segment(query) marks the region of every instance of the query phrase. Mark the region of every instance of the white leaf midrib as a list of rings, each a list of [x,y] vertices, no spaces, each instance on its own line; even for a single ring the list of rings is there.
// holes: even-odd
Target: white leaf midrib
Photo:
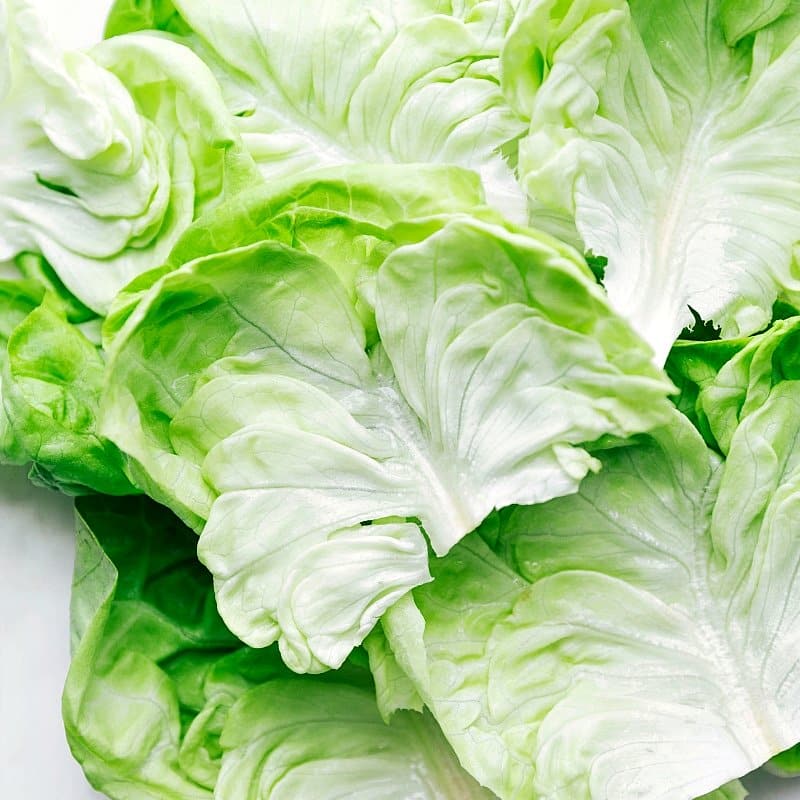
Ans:
[[[774,704],[764,692],[762,687],[755,688],[749,679],[751,671],[748,654],[739,652],[728,631],[726,610],[710,590],[712,584],[713,555],[710,533],[712,503],[705,502],[692,528],[702,533],[693,537],[692,565],[690,586],[697,614],[695,621],[698,632],[697,639],[701,654],[713,664],[728,703],[724,716],[729,722],[728,729],[749,759],[752,767],[756,767],[791,744],[787,739],[785,726],[774,712]],[[718,501],[722,466],[718,467],[704,492],[704,499]]]
[[[385,383],[374,390],[377,405],[384,414],[380,425],[397,442],[400,455],[398,459],[400,468],[409,475],[413,483],[412,500],[425,497],[425,504],[432,513],[428,517],[432,523],[428,535],[436,553],[442,554],[442,531],[447,534],[448,541],[459,538],[477,526],[475,514],[455,486],[454,475],[456,471],[451,469],[444,463],[445,454],[440,453],[433,447],[425,426],[395,386]],[[412,510],[414,516],[420,515],[421,507]]]

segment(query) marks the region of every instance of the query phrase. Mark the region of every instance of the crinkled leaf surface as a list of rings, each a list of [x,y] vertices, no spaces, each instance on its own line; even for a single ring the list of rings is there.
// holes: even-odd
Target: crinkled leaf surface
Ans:
[[[35,280],[2,279],[0,283],[0,367],[4,367],[7,357],[7,349],[8,341],[14,330],[41,302],[44,295],[44,288]],[[5,393],[0,372],[0,463],[25,463],[27,457],[15,437],[11,421],[6,410]]]
[[[365,330],[337,274],[319,259],[270,241],[193,261],[158,280],[114,338],[103,412],[102,431],[129,455],[135,482],[201,528],[200,557],[214,574],[220,611],[233,631],[249,643],[260,647],[278,639],[287,663],[301,672],[338,665],[369,631],[382,613],[410,588],[428,580],[427,547],[415,521],[419,519],[435,552],[444,554],[494,508],[541,501],[575,491],[585,474],[599,465],[583,446],[607,435],[623,436],[653,427],[667,418],[669,382],[650,364],[650,352],[608,308],[604,296],[574,252],[547,237],[466,218],[453,220],[421,242],[396,248],[377,269],[376,316],[381,342],[367,352]]]
[[[748,344],[749,338],[740,338],[710,341],[692,341],[678,340],[672,348],[665,364],[665,370],[680,392],[674,401],[679,410],[687,416],[699,430],[708,444],[713,447],[718,446],[711,430],[700,400],[702,389],[713,384],[720,370],[728,361]]]
[[[97,323],[98,315],[85,305],[68,290],[50,264],[40,254],[25,252],[14,258],[15,271],[23,277],[39,284],[50,294],[55,296],[69,322],[87,327]]]
[[[800,317],[795,316],[777,321],[769,331],[749,339],[735,356],[724,363],[713,381],[700,383],[696,404],[698,415],[716,439],[722,452],[727,453],[731,446],[732,437],[741,419],[763,407],[774,388],[783,381],[800,381]]]
[[[572,223],[586,248],[609,259],[604,281],[613,304],[651,344],[661,364],[681,329],[692,322],[689,306],[720,327],[723,338],[751,334],[766,325],[777,294],[795,294],[800,286],[790,247],[800,236],[800,90],[794,77],[800,67],[800,11],[796,2],[761,0],[756,2],[631,0],[582,0],[568,4],[551,0],[522,2],[503,54],[504,87],[512,105],[531,120],[529,135],[519,145],[519,174],[533,202],[532,219],[563,230]]]
[[[747,338],[706,342],[678,342],[671,351],[665,369],[680,391],[676,404],[694,423],[709,444],[724,453],[729,450],[731,437],[741,418],[762,405],[773,387],[781,381],[800,379],[800,319],[794,309],[785,309],[795,313],[777,319],[768,332]]]
[[[525,122],[508,108],[499,86],[499,51],[513,13],[513,4],[507,0],[450,2],[446,0],[381,0],[377,2],[309,0],[303,3],[205,0],[135,4],[127,0],[117,3],[108,21],[110,33],[154,27],[177,32],[216,72],[245,143],[268,182],[328,166],[362,162],[455,164],[479,172],[490,203],[518,222],[526,220],[525,201],[506,156],[516,157],[515,139],[525,131]]]
[[[64,690],[62,707],[68,743],[92,784],[113,798],[129,800],[201,800],[213,796],[208,786],[181,763],[186,739],[191,740],[187,727],[206,705],[203,689],[204,671],[239,646],[221,622],[208,589],[208,579],[194,559],[194,539],[173,517],[150,501],[139,498],[111,500],[97,496],[78,499],[77,549],[71,612],[73,658]],[[196,757],[218,759],[210,739]],[[241,686],[249,685],[243,675]]]
[[[584,480],[578,494],[537,506],[503,511],[432,567],[434,581],[390,610],[382,622],[391,646],[468,769],[502,798],[565,800],[627,798],[687,800],[747,773],[800,738],[798,635],[800,589],[796,526],[800,496],[800,382],[785,379],[771,387],[762,405],[739,418],[722,463],[682,415],[636,444],[606,453],[603,471]]]
[[[375,684],[377,705],[382,717],[388,722],[398,709],[410,709],[422,712],[423,702],[413,682],[401,667],[393,653],[380,625],[377,625],[364,641],[364,647],[368,654],[369,666]]]
[[[97,425],[105,362],[96,345],[89,341],[77,326],[70,324],[60,299],[50,295],[15,327],[9,338],[2,371],[3,405],[15,443],[17,461],[33,461],[38,482],[57,487],[68,493],[84,493],[88,489],[114,495],[136,493],[123,471],[123,459],[116,446],[98,436]]]
[[[43,254],[68,290],[94,311],[105,312],[114,294],[137,274],[161,263],[184,228],[202,211],[244,182],[257,179],[252,163],[244,153],[211,71],[188,49],[163,37],[126,36],[101,44],[90,54],[58,51],[28,0],[4,0],[0,7],[0,143],[0,262],[26,250]]]
[[[489,800],[493,795],[477,785],[461,768],[430,715],[400,711],[388,726],[379,717],[367,669],[354,663],[323,678],[298,677],[287,670],[274,650],[256,651],[243,647],[227,632],[215,611],[210,579],[194,557],[196,537],[151,501],[81,498],[78,507],[78,546],[72,609],[74,655],[64,694],[64,714],[69,743],[93,785],[115,800],[295,800],[299,798],[334,800],[343,796],[379,800]]]
[[[172,250],[166,265],[141,276],[117,295],[104,325],[104,337],[108,345],[138,302],[163,273],[197,258],[268,240],[279,242],[318,256],[334,269],[350,294],[370,335],[374,332],[374,278],[378,265],[398,244],[418,240],[441,227],[453,213],[479,211],[485,203],[478,177],[468,170],[430,165],[356,165],[318,171],[302,180],[279,182],[242,192],[188,228]]]
[[[452,214],[478,212],[485,204],[481,184],[473,172],[459,168],[434,165],[356,164],[320,170],[299,181],[295,178],[240,194],[218,209],[214,215],[191,226],[181,238],[169,256],[169,264],[177,267],[195,258],[267,240],[278,241],[318,256],[334,269],[346,287],[355,291],[398,244],[417,240],[438,229]]]

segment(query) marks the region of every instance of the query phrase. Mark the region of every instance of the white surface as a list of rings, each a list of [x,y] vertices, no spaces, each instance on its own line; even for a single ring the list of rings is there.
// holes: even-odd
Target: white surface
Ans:
[[[101,797],[89,787],[69,753],[63,733],[60,712],[60,694],[69,661],[68,644],[69,592],[74,551],[71,500],[29,485],[23,470],[0,466],[0,800],[94,800]],[[67,46],[86,46],[99,38],[109,0],[36,0],[60,40]],[[753,800],[800,800],[800,781],[783,781],[757,772],[746,780]]]
[[[90,789],[79,767],[72,759],[67,747],[60,716],[60,696],[69,661],[68,643],[69,597],[74,549],[72,505],[68,498],[31,486],[24,470],[0,467],[0,672],[0,799],[5,800],[90,800],[101,797]]]

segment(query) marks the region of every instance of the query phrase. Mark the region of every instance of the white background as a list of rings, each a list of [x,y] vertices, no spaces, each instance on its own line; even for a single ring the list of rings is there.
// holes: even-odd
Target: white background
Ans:
[[[30,486],[22,469],[0,466],[0,800],[96,800],[101,797],[88,786],[78,766],[72,761],[64,738],[60,713],[60,692],[69,661],[68,644],[68,610],[73,556],[72,515],[70,499]],[[67,46],[85,46],[100,38],[106,11],[112,0],[37,0],[56,37]],[[757,773],[746,780],[753,800],[800,800],[800,781],[784,781]]]

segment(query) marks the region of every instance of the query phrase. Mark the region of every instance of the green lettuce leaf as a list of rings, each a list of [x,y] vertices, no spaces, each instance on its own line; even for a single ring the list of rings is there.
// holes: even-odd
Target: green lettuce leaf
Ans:
[[[105,25],[104,36],[109,38],[131,32],[153,29],[179,34],[190,34],[191,30],[179,14],[170,0],[115,0],[109,12]]]
[[[1,279],[0,284],[0,462],[4,463],[23,464],[28,460],[27,455],[20,446],[14,434],[13,427],[6,408],[5,392],[1,375],[7,359],[7,344],[14,330],[42,301],[45,289],[36,281],[29,279]]]
[[[97,315],[70,292],[65,286],[50,264],[39,254],[24,252],[15,258],[14,265],[21,276],[38,283],[47,290],[49,294],[54,295],[67,318],[72,323],[77,325],[88,323],[85,327],[91,327],[90,323],[97,319]]]
[[[491,793],[479,787],[461,768],[430,715],[400,711],[387,726],[379,716],[368,671],[356,661],[325,677],[297,677],[284,668],[275,649],[255,651],[241,646],[216,615],[210,578],[193,556],[197,538],[166,511],[143,499],[116,500],[97,497],[78,500],[78,546],[72,604],[73,659],[64,691],[63,708],[69,744],[93,785],[115,800],[202,800],[258,797],[262,800],[334,800],[343,796],[376,800],[491,800]]]
[[[2,182],[0,186],[0,262],[25,252],[42,254],[70,293],[94,311],[104,312],[118,290],[139,273],[161,263],[180,234],[192,220],[227,194],[256,179],[254,168],[227,113],[217,83],[208,68],[185,47],[163,37],[141,36],[121,37],[98,46],[91,54],[59,51],[27,0],[4,0],[0,5],[0,141],[2,145]]]
[[[735,355],[749,343],[747,338],[707,341],[694,341],[678,340],[671,350],[665,364],[665,371],[680,392],[674,401],[679,410],[687,416],[701,433],[709,446],[719,448],[708,422],[700,397],[703,389],[713,384],[721,368]]]
[[[744,800],[750,795],[745,787],[738,781],[734,781],[718,789],[705,795],[697,800]]]
[[[176,267],[203,256],[222,252],[266,240],[280,242],[316,255],[333,268],[346,287],[355,289],[365,273],[373,273],[388,254],[399,244],[420,239],[438,229],[453,214],[478,212],[486,203],[476,174],[459,168],[424,164],[414,165],[355,165],[317,171],[300,181],[295,178],[241,194],[219,208],[213,216],[191,226],[178,242],[169,257],[169,264]]]
[[[773,758],[765,765],[765,769],[771,773],[783,777],[795,777],[800,776],[800,744],[797,744],[780,753]]]
[[[653,0],[582,0],[566,5],[556,0],[522,1],[503,53],[504,90],[513,108],[530,119],[530,132],[519,144],[519,174],[529,194],[535,223],[569,232],[586,248],[609,259],[604,281],[613,305],[652,346],[661,364],[681,329],[692,322],[690,307],[720,328],[723,339],[751,334],[766,326],[777,295],[796,297],[800,283],[791,248],[800,235],[800,94],[793,79],[800,67],[800,8],[796,2],[704,0],[670,3]]]
[[[604,295],[577,254],[547,237],[465,217],[454,219],[420,242],[397,247],[379,266],[375,283],[376,319],[381,342],[366,352],[366,332],[342,283],[324,261],[275,242],[263,242],[193,261],[159,279],[113,339],[102,413],[102,432],[128,454],[133,481],[202,530],[198,554],[215,576],[219,608],[229,627],[248,644],[262,647],[278,639],[286,662],[300,672],[338,666],[387,608],[412,587],[429,580],[427,547],[416,522],[420,521],[435,552],[442,555],[497,507],[542,501],[575,491],[585,474],[600,467],[585,446],[607,436],[622,437],[650,428],[668,419],[670,383],[650,363],[651,353],[607,307]]]
[[[721,0],[719,8],[721,25],[727,44],[734,47],[740,40],[766,26],[777,19],[792,6],[791,0],[758,0],[754,2],[742,3],[737,0]]]
[[[422,711],[424,706],[422,699],[411,680],[401,667],[393,653],[380,625],[377,625],[363,643],[369,659],[369,666],[375,685],[377,705],[383,719],[388,723],[396,711],[403,709]]]
[[[114,445],[100,437],[98,431],[99,406],[105,368],[105,361],[96,344],[90,341],[78,326],[71,324],[67,316],[68,310],[57,296],[49,294],[12,331],[7,341],[2,373],[2,402],[8,430],[14,441],[13,460],[20,462],[32,461],[34,465],[32,476],[37,483],[58,488],[73,495],[92,490],[114,495],[136,493],[124,472],[122,455]]]
[[[418,240],[441,227],[451,214],[477,211],[485,205],[478,177],[468,170],[430,165],[355,165],[319,171],[300,181],[279,182],[242,192],[188,228],[171,252],[166,265],[143,274],[116,296],[104,325],[104,338],[107,348],[138,302],[163,274],[194,259],[267,240],[279,242],[318,256],[334,269],[349,293],[371,337],[374,333],[374,283],[376,270],[385,257],[399,244]]]
[[[752,337],[736,356],[725,363],[714,380],[702,385],[697,398],[698,413],[717,441],[722,452],[729,453],[733,434],[742,419],[761,408],[767,401],[774,388],[784,381],[794,381],[800,379],[800,317],[795,316],[777,321],[770,330],[761,335]]]
[[[799,381],[782,379],[770,387],[761,404],[741,415],[721,461],[680,412],[660,430],[605,454],[603,471],[584,480],[578,494],[538,506],[503,510],[431,568],[435,581],[418,589],[387,612],[381,623],[393,653],[435,715],[466,768],[505,800],[538,796],[561,800],[588,800],[600,797],[654,797],[687,800],[741,776],[800,739],[797,618],[800,613],[800,568],[795,531],[800,498]]]
[[[499,86],[499,51],[512,17],[513,4],[505,0],[489,0],[452,3],[439,0],[382,0],[365,4],[359,0],[343,0],[334,6],[322,0],[298,3],[245,1],[234,4],[194,0],[138,3],[120,0],[111,12],[106,30],[111,34],[152,27],[175,32],[211,66],[222,86],[244,142],[268,182],[298,176],[306,170],[358,162],[454,164],[479,172],[490,203],[516,221],[526,221],[525,199],[513,174],[517,137],[524,133],[526,123],[509,109]]]

